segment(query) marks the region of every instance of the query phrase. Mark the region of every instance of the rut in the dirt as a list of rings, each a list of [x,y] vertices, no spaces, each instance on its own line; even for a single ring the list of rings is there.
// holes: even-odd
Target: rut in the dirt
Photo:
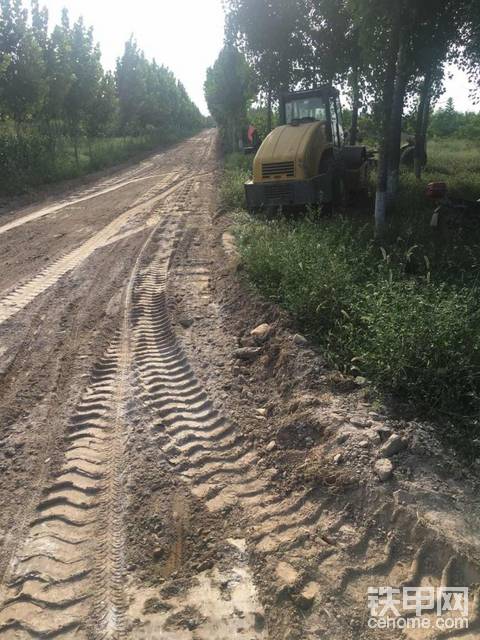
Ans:
[[[130,397],[131,335],[132,295],[142,263],[143,252],[153,239],[170,254],[178,222],[178,214],[162,219],[154,233],[149,236],[139,255],[125,292],[124,311],[122,327],[103,357],[94,367],[87,387],[70,421],[66,436],[65,464],[53,481],[44,489],[34,517],[29,524],[27,535],[10,568],[1,593],[0,620],[0,638],[34,638],[67,637],[123,638],[127,632],[125,592],[123,519],[125,507],[122,491],[121,477],[124,464],[123,446],[128,430],[128,405]],[[175,198],[184,201],[190,188],[188,183]]]
[[[31,280],[15,288],[0,300],[0,324],[16,314],[49,288],[57,283],[62,277],[70,272],[91,256],[93,252],[108,244],[122,228],[144,211],[146,206],[151,207],[171,193],[175,191],[185,178],[184,174],[167,174],[156,186],[141,197],[133,206],[88,240],[78,248],[65,255],[46,268]]]
[[[114,344],[94,369],[88,386],[68,428],[67,440],[69,445],[66,451],[64,467],[52,483],[45,489],[35,517],[30,524],[27,537],[17,555],[2,595],[3,603],[0,612],[0,637],[52,637],[77,632],[91,605],[92,543],[96,536],[98,525],[98,514],[103,505],[103,490],[107,475],[108,455],[111,446],[112,432],[108,419],[113,403],[113,394],[119,361],[118,344]],[[22,635],[8,634],[10,630]]]

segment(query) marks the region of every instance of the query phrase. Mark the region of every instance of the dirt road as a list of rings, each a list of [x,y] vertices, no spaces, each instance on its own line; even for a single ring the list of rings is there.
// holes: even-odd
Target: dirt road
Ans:
[[[435,477],[435,503],[431,499],[431,470],[439,460],[422,448],[405,427],[394,487],[379,486],[369,470],[375,450],[393,431],[359,391],[334,391],[320,357],[299,339],[293,339],[279,313],[246,293],[237,280],[235,252],[224,221],[215,218],[215,196],[219,165],[214,133],[206,131],[183,144],[66,196],[0,218],[1,271],[0,276],[0,495],[0,638],[129,638],[194,640],[327,638],[332,640],[400,637],[365,627],[367,586],[433,584],[473,585],[480,582],[476,486]],[[478,612],[472,614],[469,632],[454,636],[471,640],[480,637]],[[269,323],[268,335],[255,342],[249,331],[262,321]],[[410,484],[425,498],[408,500]],[[414,632],[410,638],[448,637]],[[480,604],[472,588],[471,603],[476,612]],[[341,467],[339,455],[350,459]]]

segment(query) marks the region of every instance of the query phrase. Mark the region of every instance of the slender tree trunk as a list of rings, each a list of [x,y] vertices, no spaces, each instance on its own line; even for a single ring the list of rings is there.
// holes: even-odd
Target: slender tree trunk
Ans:
[[[22,136],[22,130],[21,121],[16,119],[15,118],[14,124],[15,122],[15,130],[16,136],[18,140],[21,140]]]
[[[388,160],[388,145],[385,139],[382,139],[380,144],[378,165],[377,172],[377,186],[375,202],[375,221],[376,235],[381,235],[381,234],[386,222],[387,194]]]
[[[272,129],[272,92],[271,85],[269,82],[269,85],[267,93],[267,133],[270,133]]]
[[[80,165],[79,161],[78,142],[78,138],[76,134],[75,134],[73,138],[74,151],[75,161],[77,169],[78,169]]]
[[[231,151],[234,152],[237,150],[236,134],[236,130],[235,121],[232,119],[230,126],[231,132]]]
[[[357,64],[354,68],[352,78],[352,116],[349,140],[350,145],[356,145],[358,136],[358,118],[360,102],[359,81],[359,68]]]
[[[408,77],[406,72],[407,52],[407,45],[403,39],[399,49],[392,103],[392,112],[390,126],[388,164],[388,172],[387,189],[389,202],[393,199],[398,191],[401,148],[401,141],[402,121],[406,89]]]
[[[414,171],[417,179],[421,179],[422,170],[426,160],[426,136],[428,125],[430,106],[430,94],[432,82],[432,74],[429,70],[425,75],[420,94],[420,98],[416,122],[415,139]]]
[[[424,142],[424,162],[427,163],[427,136],[430,119],[431,107],[431,95],[429,95],[426,103],[422,127],[421,135]]]
[[[387,196],[387,190],[389,159],[389,152],[390,126],[392,114],[392,106],[395,83],[396,66],[399,52],[399,17],[394,22],[392,29],[392,34],[390,48],[387,54],[385,77],[384,81],[382,103],[382,122],[377,175],[377,184],[375,206],[375,231],[377,236],[382,235],[386,222]]]
[[[56,148],[57,136],[51,121],[52,120],[48,119],[46,124],[47,128],[47,133],[49,141],[51,153],[53,158],[55,158],[56,154]]]

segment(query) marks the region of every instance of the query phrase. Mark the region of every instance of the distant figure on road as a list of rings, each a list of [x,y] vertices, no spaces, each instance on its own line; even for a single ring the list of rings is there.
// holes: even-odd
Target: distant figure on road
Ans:
[[[254,147],[252,148],[258,149],[258,148],[260,144],[259,136],[256,128],[254,125],[250,124],[247,131],[247,138],[249,146]]]

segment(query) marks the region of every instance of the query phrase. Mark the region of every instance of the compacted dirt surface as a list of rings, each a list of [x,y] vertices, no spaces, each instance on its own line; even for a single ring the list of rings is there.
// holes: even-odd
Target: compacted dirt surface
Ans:
[[[292,327],[288,317],[247,290],[228,217],[216,208],[216,192],[221,169],[215,133],[209,130],[169,150],[61,196],[0,216],[0,601],[0,638],[247,640],[480,638],[480,520],[478,463],[468,467],[437,441],[433,427],[392,419],[387,408],[373,405],[368,385],[358,385],[326,367],[320,355]],[[438,626],[432,609],[425,615],[430,629],[382,629],[369,623],[368,588],[432,588],[437,599],[441,587],[468,587],[468,630],[458,625],[459,611],[449,613],[453,629]]]

